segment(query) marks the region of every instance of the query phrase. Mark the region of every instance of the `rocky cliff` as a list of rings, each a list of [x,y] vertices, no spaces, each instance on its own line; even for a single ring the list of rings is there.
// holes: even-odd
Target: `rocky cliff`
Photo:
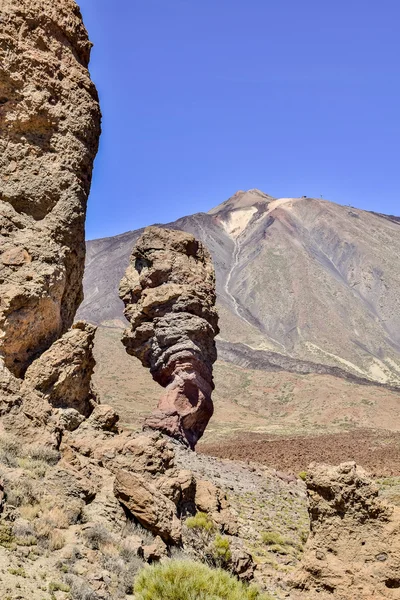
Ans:
[[[87,70],[91,47],[77,4],[72,0],[2,0],[0,7],[0,245],[0,356],[8,369],[20,377],[32,361],[45,350],[70,327],[82,298],[82,280],[85,256],[84,225],[94,157],[97,151],[100,128],[100,113],[97,93]]]
[[[323,465],[311,465],[307,479],[307,485],[311,531],[305,550],[301,568],[295,579],[295,588],[302,592],[293,592],[293,598],[349,600],[360,598],[394,599],[399,598],[400,578],[400,508],[380,499],[378,486],[370,479],[362,468],[351,462],[334,467]]]
[[[130,264],[120,286],[120,295],[126,307],[125,315],[132,326],[125,331],[123,341],[127,352],[139,358],[144,366],[150,368],[153,378],[165,388],[166,392],[160,401],[156,412],[145,421],[148,427],[162,431],[186,443],[193,448],[202,435],[213,413],[211,395],[213,388],[212,366],[217,357],[214,339],[218,332],[218,315],[215,308],[215,276],[210,254],[191,234],[153,227],[148,227],[137,242],[133,251]]]

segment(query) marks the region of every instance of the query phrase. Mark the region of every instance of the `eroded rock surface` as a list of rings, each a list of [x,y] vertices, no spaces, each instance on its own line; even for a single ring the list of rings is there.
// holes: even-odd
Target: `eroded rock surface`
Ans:
[[[144,366],[150,368],[153,378],[166,389],[156,412],[145,422],[148,427],[162,431],[193,448],[203,433],[213,413],[211,395],[213,388],[212,366],[216,359],[216,349],[214,339],[218,332],[218,316],[215,306],[215,273],[209,253],[192,235],[182,232],[150,227],[145,230],[134,248],[129,266],[120,286],[120,295],[125,304],[125,316],[132,325],[125,332],[123,341],[128,353],[139,358]]]
[[[311,533],[307,542],[301,568],[295,579],[295,589],[292,598],[352,600],[356,598],[396,599],[400,597],[400,508],[392,505],[378,497],[378,488],[361,467],[356,466],[353,461],[334,467],[323,465],[312,465],[307,480],[311,526]]]
[[[91,385],[91,378],[95,365],[95,361],[92,352],[96,328],[84,322],[78,322],[35,361],[27,370],[24,380],[25,385],[39,393],[55,408],[74,409],[86,417],[90,415],[96,402]]]
[[[93,161],[97,151],[100,128],[100,112],[96,90],[89,77],[88,68],[91,47],[77,4],[72,0],[0,0],[0,319],[0,358],[15,375],[22,376],[29,364],[71,326],[77,308],[82,299],[82,280],[85,254],[84,231],[86,204],[90,186]]]

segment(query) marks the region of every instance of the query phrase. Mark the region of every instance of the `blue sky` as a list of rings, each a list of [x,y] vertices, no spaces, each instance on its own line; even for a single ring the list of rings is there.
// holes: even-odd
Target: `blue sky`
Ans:
[[[94,46],[90,70],[99,90],[103,114],[103,135],[96,163],[87,219],[87,238],[104,237],[157,222],[169,222],[183,215],[207,210],[231,196],[238,189],[258,188],[274,196],[313,196],[376,211],[400,215],[400,1],[336,0],[328,3],[318,0],[95,0],[80,0],[81,9]]]

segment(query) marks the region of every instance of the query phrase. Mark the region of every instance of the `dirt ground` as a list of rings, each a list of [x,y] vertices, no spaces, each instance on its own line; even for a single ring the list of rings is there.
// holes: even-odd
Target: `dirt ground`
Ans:
[[[357,429],[348,432],[305,436],[276,436],[250,433],[212,443],[200,443],[197,448],[198,452],[205,454],[219,457],[245,461],[256,461],[266,466],[274,468],[280,471],[288,471],[297,474],[302,471],[306,471],[308,466],[312,462],[322,462],[332,464],[338,464],[343,461],[354,460],[372,474],[377,477],[400,476],[400,434],[379,430]]]

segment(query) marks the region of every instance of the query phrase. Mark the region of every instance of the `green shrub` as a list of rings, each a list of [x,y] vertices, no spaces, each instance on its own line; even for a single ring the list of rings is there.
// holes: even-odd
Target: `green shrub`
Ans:
[[[227,565],[231,559],[232,555],[230,547],[229,539],[218,534],[213,541],[212,548],[212,555],[215,562],[218,566],[223,567]]]
[[[223,570],[219,569],[214,570],[203,564],[191,561],[177,561],[171,560],[165,563],[153,565],[145,568],[138,574],[134,586],[135,600],[268,600],[267,596],[263,595],[254,587],[248,587]]]
[[[202,512],[197,512],[195,516],[187,518],[185,522],[187,527],[190,529],[197,529],[206,531],[211,532],[215,530],[215,526],[213,521],[210,516],[206,513]]]
[[[307,476],[307,471],[302,471],[298,473],[298,477],[304,481],[306,480]]]
[[[285,538],[280,534],[276,532],[270,531],[268,532],[263,532],[262,535],[262,540],[264,544],[271,546],[279,545],[280,546],[290,545],[292,543],[286,538]]]

